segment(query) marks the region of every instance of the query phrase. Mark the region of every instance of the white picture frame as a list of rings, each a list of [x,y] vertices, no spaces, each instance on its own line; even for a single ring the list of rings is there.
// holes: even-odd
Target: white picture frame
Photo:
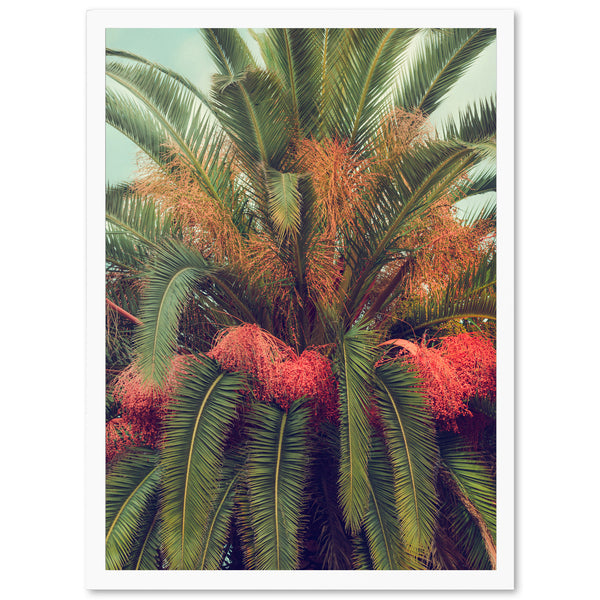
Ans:
[[[92,10],[87,14],[87,311],[86,424],[86,585],[87,589],[207,590],[514,590],[514,194],[514,14],[508,10],[413,10],[316,10],[164,11]],[[105,534],[104,475],[104,321],[105,305],[104,282],[104,246],[105,132],[104,105],[105,33],[108,28],[290,27],[391,27],[488,27],[497,29],[497,92],[498,250],[497,475],[497,569],[492,571],[115,571],[105,570],[104,542]]]

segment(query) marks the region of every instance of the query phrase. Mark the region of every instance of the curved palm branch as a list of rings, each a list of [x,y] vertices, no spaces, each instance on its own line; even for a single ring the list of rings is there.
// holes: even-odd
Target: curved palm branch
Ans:
[[[161,527],[160,514],[158,503],[158,496],[149,508],[147,517],[144,522],[145,528],[139,530],[138,536],[130,553],[130,560],[124,569],[137,570],[157,570],[162,567],[160,555],[160,547],[162,541],[160,527]]]
[[[363,514],[366,509],[369,497],[369,488],[367,468],[371,434],[371,427],[367,410],[369,403],[369,390],[371,383],[371,371],[374,360],[374,334],[358,324],[339,337],[334,363],[334,368],[339,380],[340,402],[340,452],[339,497],[346,525],[351,532],[355,533],[359,530]]]
[[[396,96],[396,104],[408,109],[419,109],[428,114],[433,112],[468,68],[482,51],[495,40],[495,29],[453,29],[431,32],[418,42],[418,49],[409,69],[403,72]]]
[[[167,372],[171,358],[177,347],[178,329],[179,320],[185,304],[191,297],[194,290],[200,290],[199,303],[210,296],[212,285],[227,297],[233,309],[254,323],[254,317],[223,278],[223,267],[207,262],[199,252],[183,245],[172,242],[161,246],[155,257],[154,265],[148,275],[148,282],[143,294],[140,318],[143,324],[136,333],[135,341],[140,357],[139,365],[146,378],[161,384]]]
[[[261,50],[266,67],[278,75],[284,88],[287,92],[285,96],[287,107],[286,111],[291,115],[301,135],[307,136],[316,132],[318,124],[318,113],[317,104],[319,95],[320,75],[319,71],[322,65],[322,41],[321,30],[315,29],[268,29],[261,37]]]
[[[405,155],[401,162],[393,167],[390,174],[390,182],[369,208],[370,220],[363,219],[355,229],[352,239],[348,240],[349,251],[346,257],[346,267],[339,293],[340,301],[344,301],[349,314],[355,314],[367,290],[384,265],[391,260],[395,260],[402,249],[402,237],[410,232],[415,218],[426,213],[435,202],[447,193],[448,189],[476,160],[476,153],[463,145],[445,142],[437,142],[416,148]]]
[[[495,164],[496,152],[496,97],[480,100],[478,104],[469,105],[463,110],[458,113],[457,117],[450,116],[441,127],[441,135],[446,139],[452,139],[461,140],[477,150],[482,158],[491,159]]]
[[[160,476],[160,469],[156,454],[148,449],[138,449],[124,456],[109,472],[106,482],[106,569],[122,569],[130,562],[137,540],[151,525],[153,515],[151,508],[156,501]]]
[[[214,29],[203,29],[199,31],[203,36],[209,51],[218,70],[219,74],[230,77],[232,82],[242,74],[247,68],[257,68],[256,61],[242,37],[238,31],[234,29]]]
[[[206,535],[213,504],[219,485],[226,436],[236,416],[239,394],[244,385],[243,375],[222,372],[215,360],[200,356],[190,362],[165,428],[163,447],[161,451],[161,464],[163,472],[162,499],[162,513],[166,558],[171,569],[196,569],[201,562],[207,560]]]
[[[228,455],[225,459],[220,484],[212,503],[212,510],[208,517],[207,528],[203,538],[198,569],[203,570],[215,570],[220,568],[223,562],[223,557],[233,518],[235,494],[239,482],[242,476],[242,468],[243,464],[237,456]]]
[[[171,216],[158,209],[154,201],[131,192],[129,186],[122,184],[117,186],[108,186],[106,192],[106,260],[118,267],[129,267],[137,270],[149,258],[151,251],[156,250],[161,241],[171,238],[180,239],[181,229],[173,220]]]
[[[210,108],[208,99],[204,93],[188,79],[175,71],[158,63],[150,61],[144,57],[128,51],[106,48],[106,56],[120,58],[138,62],[159,71],[168,76],[189,90],[193,94],[208,108]]]
[[[174,144],[190,165],[198,180],[208,195],[218,201],[222,200],[224,187],[231,184],[221,168],[222,158],[213,150],[221,148],[223,142],[221,129],[194,94],[159,69],[142,63],[125,64],[115,61],[107,63],[106,74],[131,95],[132,100],[126,100],[124,96],[107,88],[107,107],[110,106],[109,123],[114,124],[134,141],[161,166],[168,167],[164,145]]]
[[[413,29],[347,29],[338,46],[338,53],[335,57],[333,66],[337,84],[333,94],[332,103],[336,108],[328,128],[331,134],[340,136],[347,139],[358,147],[362,147],[378,123],[385,109],[389,109],[391,102],[390,82],[398,76],[404,60],[404,53],[417,31]]]
[[[373,441],[368,469],[370,490],[369,505],[364,518],[363,527],[368,544],[373,568],[390,570],[419,568],[418,562],[407,552],[404,546],[401,524],[396,507],[396,499],[394,473],[385,444],[381,438],[376,437]]]
[[[304,485],[308,463],[307,431],[308,409],[299,402],[294,402],[287,413],[274,404],[256,406],[250,418],[249,449],[247,468],[247,478],[250,497],[250,514],[255,537],[254,556],[254,568],[285,570],[297,568],[299,549],[299,535],[303,519],[302,515],[305,502]]]
[[[417,383],[414,375],[406,371],[399,362],[381,364],[376,370],[377,400],[383,426],[384,436],[387,445],[394,474],[396,503],[401,524],[402,541],[414,556],[425,556],[432,542],[437,510],[437,496],[435,490],[435,474],[438,455],[434,423],[421,394],[416,391]]]
[[[448,437],[440,441],[441,466],[440,475],[443,482],[458,499],[478,528],[493,569],[496,565],[496,492],[495,479],[490,472],[478,454],[468,449],[462,441]]]
[[[339,474],[339,432],[337,428],[331,427],[324,427],[324,433],[314,443],[316,450],[312,461],[313,467],[312,471],[314,481],[311,486],[314,491],[314,499],[309,511],[313,518],[313,527],[317,528],[318,533],[316,537],[320,546],[319,554],[326,568],[333,570],[349,570],[352,566],[352,539],[345,531],[343,517],[338,500],[337,478]]]
[[[495,250],[493,249],[481,257],[480,261],[475,261],[468,267],[451,278],[445,290],[440,293],[434,293],[412,309],[410,313],[404,316],[402,321],[393,326],[390,331],[391,337],[401,337],[406,334],[414,336],[428,329],[436,330],[444,323],[450,320],[474,318],[496,320],[496,257]]]

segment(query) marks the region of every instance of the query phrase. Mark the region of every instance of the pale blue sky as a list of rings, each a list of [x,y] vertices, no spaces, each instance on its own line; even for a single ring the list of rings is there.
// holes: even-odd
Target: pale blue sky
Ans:
[[[106,29],[106,46],[113,49],[126,50],[143,56],[171,68],[185,76],[193,82],[201,89],[208,91],[210,83],[210,76],[214,69],[211,58],[197,29]],[[458,108],[482,97],[488,97],[496,92],[496,44],[494,43],[483,52],[466,75],[459,81],[446,101],[437,110],[432,119],[436,123],[442,121],[450,114],[455,113]],[[106,179],[112,183],[129,180],[135,175],[137,147],[118,131],[107,125],[106,130]],[[240,30],[252,49],[258,54],[257,46],[247,30]]]

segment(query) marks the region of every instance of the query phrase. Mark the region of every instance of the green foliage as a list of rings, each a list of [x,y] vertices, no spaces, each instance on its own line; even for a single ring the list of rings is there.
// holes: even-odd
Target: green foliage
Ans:
[[[138,449],[121,458],[107,476],[106,487],[106,569],[122,569],[132,561],[133,556],[144,553],[136,547],[140,534],[151,529],[154,517],[152,509],[158,490],[160,468],[155,454],[145,449]]]
[[[386,363],[376,369],[377,400],[395,479],[395,493],[398,512],[401,522],[400,530],[403,542],[416,557],[423,557],[431,544],[436,517],[437,506],[434,479],[438,455],[434,422],[425,405],[423,397],[417,390],[417,382],[413,374],[405,370],[401,363]]]
[[[165,430],[164,446],[161,455],[161,463],[165,476],[162,492],[162,511],[166,556],[172,569],[194,569],[206,559],[208,541],[204,533],[211,528],[210,516],[213,497],[218,494],[219,482],[226,437],[234,421],[240,389],[244,384],[241,375],[222,372],[216,362],[203,356],[192,361]]]
[[[308,465],[307,429],[308,411],[298,401],[286,413],[276,405],[257,405],[251,416],[249,434],[249,450],[247,473],[252,528],[255,536],[254,563],[256,569],[288,570],[297,568],[299,549],[299,537],[301,526],[304,501],[303,489]]]
[[[446,96],[461,76],[474,60],[495,38],[495,29],[472,29],[462,28],[458,29],[433,31],[423,37],[417,49],[417,56],[410,71],[405,72],[397,91],[397,101],[399,105],[408,108],[418,108],[427,113],[432,113]]]
[[[374,358],[374,334],[358,324],[340,337],[334,363],[340,389],[340,463],[339,486],[340,500],[346,525],[353,534],[360,528],[360,521],[369,499],[369,488],[367,470],[371,432],[371,428],[367,411]]]
[[[182,211],[190,194],[199,194],[211,219],[209,226],[195,212],[188,222],[162,198],[126,184],[108,187],[106,198],[107,299],[114,305],[107,314],[107,383],[133,362],[149,386],[163,387],[177,354],[181,372],[175,396],[167,406],[157,450],[129,447],[107,471],[106,558],[108,569],[350,569],[493,568],[495,564],[495,479],[486,466],[494,461],[494,448],[465,448],[457,434],[440,433],[416,377],[397,361],[383,360],[379,345],[387,335],[412,338],[456,324],[473,329],[473,319],[495,320],[495,252],[479,253],[470,265],[447,275],[446,289],[417,298],[407,293],[415,249],[409,242],[441,199],[464,197],[455,190],[470,178],[466,196],[495,190],[495,98],[468,107],[440,128],[440,136],[419,133],[386,157],[393,140],[382,125],[387,115],[415,108],[418,122],[437,108],[480,53],[494,41],[494,30],[340,29],[270,29],[256,35],[261,57],[253,56],[238,30],[206,29],[201,32],[216,69],[208,95],[173,70],[126,51],[107,49],[106,120],[144,151],[163,181],[176,188]],[[257,374],[293,368],[308,356],[316,351],[331,365],[334,381],[322,382],[331,392],[329,415],[320,414],[326,400],[297,394],[287,409],[263,396]],[[207,356],[218,332],[241,323],[259,325],[266,339],[287,348],[293,357],[279,363],[274,351],[259,368],[232,368]],[[493,202],[464,216],[465,225],[493,231],[496,214]],[[301,152],[331,142],[317,171],[310,171]],[[107,421],[125,412],[107,390]],[[302,373],[281,380],[284,394],[304,382]],[[480,398],[472,406],[493,420],[494,408]],[[245,348],[249,364],[259,348]],[[235,251],[220,242],[233,235]],[[330,184],[329,196],[318,183]]]

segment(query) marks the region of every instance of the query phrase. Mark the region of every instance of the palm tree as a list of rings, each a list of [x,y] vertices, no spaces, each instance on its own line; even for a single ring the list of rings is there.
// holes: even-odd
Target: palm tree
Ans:
[[[217,69],[208,96],[180,74],[126,51],[108,50],[107,78],[120,85],[107,87],[106,121],[136,143],[147,157],[146,168],[135,183],[107,190],[107,438],[111,451],[107,468],[106,561],[108,569],[344,569],[495,568],[494,403],[473,386],[454,417],[435,412],[417,356],[442,356],[441,340],[485,330],[490,341],[495,317],[494,204],[457,221],[453,206],[460,199],[494,189],[495,99],[471,106],[436,131],[428,119],[482,50],[494,40],[495,30],[335,29],[271,29],[255,36],[262,56],[255,58],[236,29],[209,29],[202,32]],[[464,434],[478,418],[486,419],[476,439]],[[469,379],[468,369],[461,374],[461,386]]]

